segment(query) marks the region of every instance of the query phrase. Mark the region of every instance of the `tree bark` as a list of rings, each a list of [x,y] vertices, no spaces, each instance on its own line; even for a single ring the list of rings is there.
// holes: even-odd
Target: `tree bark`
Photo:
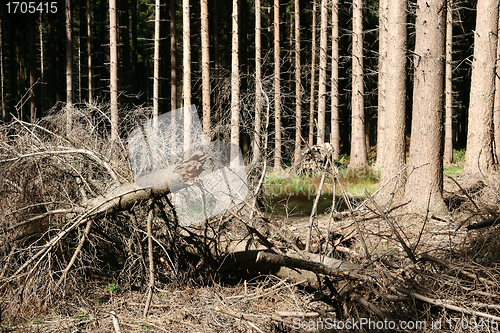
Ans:
[[[444,143],[444,158],[443,163],[448,164],[453,163],[453,137],[452,128],[453,106],[453,88],[452,84],[453,74],[452,62],[453,42],[453,0],[448,0],[448,7],[446,13],[446,54],[445,77],[445,125],[444,132],[445,130]]]
[[[189,0],[183,0],[183,60],[183,87],[184,127],[184,152],[186,153],[190,150],[191,144],[191,122],[192,122],[190,110],[191,102],[191,43],[190,38],[191,34],[190,23],[190,5]]]
[[[350,167],[355,168],[361,168],[367,165],[366,141],[365,136],[364,113],[364,97],[363,74],[363,29],[362,22],[363,18],[362,9],[363,4],[362,0],[353,0],[353,22],[352,55],[352,117]]]
[[[401,173],[405,165],[405,119],[406,97],[406,36],[407,32],[406,23],[406,0],[388,0],[387,17],[386,45],[387,55],[383,61],[384,63],[382,77],[383,83],[379,85],[391,93],[384,94],[384,109],[385,127],[382,134],[384,143],[382,149],[384,158],[380,162],[381,169],[380,184],[387,184],[379,197],[384,204],[392,200],[397,201],[401,200],[404,194],[405,173]],[[401,175],[393,177],[399,173]]]
[[[282,163],[282,144],[281,121],[281,93],[280,70],[280,19],[279,14],[280,4],[280,0],[274,0],[274,97],[275,117],[274,116],[275,123],[275,139],[274,162],[274,172],[279,173],[283,172]]]
[[[301,74],[300,40],[300,4],[299,0],[295,0],[294,5],[294,14],[295,50],[295,105],[295,139],[294,162],[295,164],[297,162],[300,156],[302,141],[301,129],[302,107],[302,97]]]
[[[113,141],[118,139],[118,59],[117,20],[116,0],[109,0],[110,33],[110,101],[111,123],[111,140]]]
[[[493,142],[494,140],[493,117],[495,76],[495,66],[498,35],[498,17],[499,5],[497,0],[478,0],[477,7],[476,29],[474,33],[474,56],[472,66],[472,75],[469,110],[467,144],[464,174],[473,177],[482,177],[497,170],[497,166],[494,160]]]
[[[315,69],[316,53],[316,20],[317,8],[316,1],[313,1],[312,20],[312,34],[311,57],[311,83],[310,98],[309,121],[309,138],[308,143],[311,148],[314,144],[314,125],[315,103],[315,93],[316,95],[315,86],[315,75],[316,67]]]
[[[66,125],[66,129],[68,136],[71,131],[72,125],[72,118],[73,96],[72,68],[72,31],[72,23],[71,4],[71,0],[65,0],[65,15],[66,21],[65,25],[66,29],[66,104],[67,110]]]
[[[494,139],[495,143],[496,161],[498,165],[500,162],[500,63],[499,59],[500,55],[500,43],[497,43],[497,54],[496,71],[497,75],[495,77],[495,89],[494,112]],[[500,12],[499,14],[499,29],[500,27]]]
[[[170,0],[170,62],[171,67],[170,84],[170,91],[171,95],[170,99],[171,103],[171,109],[172,111],[177,109],[177,72],[176,68],[177,64],[176,27],[176,0]]]
[[[231,145],[231,166],[237,166],[239,150],[239,135],[240,127],[239,123],[240,117],[240,87],[239,58],[239,17],[238,12],[239,0],[233,0],[232,25],[232,42],[231,65]]]
[[[200,0],[201,13],[201,35],[202,69],[202,101],[203,123],[203,130],[206,140],[210,141],[211,136],[210,129],[211,125],[210,118],[210,110],[211,106],[210,99],[210,65],[209,42],[209,33],[208,10],[208,0]]]
[[[332,0],[332,56],[331,79],[331,128],[330,141],[333,151],[332,157],[337,160],[340,158],[340,139],[339,116],[339,89],[338,85],[339,81],[339,15],[338,10],[339,4],[339,0]]]
[[[317,142],[318,146],[324,144],[325,140],[325,131],[326,109],[326,78],[327,56],[327,31],[328,17],[327,0],[321,0],[320,23],[320,34],[319,67],[318,96],[318,119]]]
[[[261,0],[255,0],[255,71],[256,69],[255,78],[255,122],[254,126],[253,151],[253,162],[254,164],[258,163],[261,157],[261,134],[262,112],[262,88],[261,55],[262,51],[261,34]]]
[[[442,122],[444,102],[444,75],[446,0],[418,0],[417,7],[415,57],[414,89],[412,117],[411,139],[408,178],[405,189],[405,200],[411,200],[407,207],[410,212],[425,212],[429,209],[433,213],[444,214],[448,212],[442,196],[443,188],[443,162],[442,158],[443,148],[443,129]]]
[[[37,26],[36,21],[34,16],[29,19],[28,45],[29,43],[29,78],[30,88],[33,92],[33,96],[31,96],[30,101],[30,120],[33,124],[36,121],[38,104],[37,102],[39,97],[36,84],[37,78],[37,61],[36,38],[35,34]]]
[[[159,113],[159,87],[160,65],[160,37],[161,25],[160,0],[155,0],[155,5],[154,38],[154,58],[153,56],[154,63],[153,86],[153,110],[152,117],[158,117]]]
[[[93,82],[92,47],[92,22],[91,9],[92,9],[90,0],[87,0],[86,16],[87,30],[87,50],[88,54],[87,55],[88,77],[88,102],[91,103],[93,95]]]
[[[386,134],[385,132],[386,126],[385,122],[386,118],[387,101],[386,103],[387,88],[386,85],[389,79],[386,77],[388,42],[388,0],[379,0],[379,47],[378,70],[378,100],[377,123],[377,154],[376,167],[382,167],[386,158],[384,156],[385,150]]]

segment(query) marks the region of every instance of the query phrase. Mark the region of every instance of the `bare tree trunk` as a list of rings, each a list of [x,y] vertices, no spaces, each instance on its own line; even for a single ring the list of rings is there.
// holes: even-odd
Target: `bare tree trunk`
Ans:
[[[88,102],[91,103],[93,95],[93,78],[92,55],[92,32],[91,28],[92,26],[91,5],[90,0],[87,0],[86,16],[87,30],[87,48],[88,54],[87,58],[88,72]]]
[[[154,25],[155,29],[154,42],[154,63],[153,86],[153,117],[158,117],[159,113],[159,92],[160,60],[160,31],[161,26],[160,7],[160,0],[155,0],[155,18]]]
[[[332,56],[331,79],[331,129],[330,140],[333,150],[332,158],[339,160],[340,156],[340,140],[339,117],[339,89],[338,85],[339,77],[339,16],[338,14],[339,0],[332,0]]]
[[[239,124],[240,112],[240,102],[239,97],[240,91],[239,56],[239,31],[238,0],[233,0],[232,25],[232,51],[231,62],[232,66],[231,69],[231,142],[232,146],[231,153],[231,166],[237,166],[238,161],[239,133],[240,128]]]
[[[376,166],[381,168],[384,163],[385,157],[384,159],[386,136],[385,132],[386,126],[385,122],[386,118],[387,101],[386,103],[387,88],[386,85],[388,81],[386,74],[386,66],[388,47],[387,45],[388,41],[388,8],[389,0],[379,0],[379,47],[378,70],[378,101],[377,124],[377,155]]]
[[[326,78],[327,56],[327,33],[328,15],[327,0],[321,0],[320,39],[319,70],[318,93],[318,120],[317,143],[318,145],[322,145],[325,140],[325,131],[326,109]]]
[[[497,54],[496,71],[497,75],[495,77],[495,89],[494,112],[494,138],[495,144],[496,158],[497,164],[500,163],[500,63],[499,59],[500,55],[500,43],[497,43]],[[500,13],[499,15],[499,29],[500,27]]]
[[[66,36],[66,96],[67,110],[66,129],[68,136],[71,131],[72,125],[72,118],[73,94],[72,71],[72,25],[71,4],[71,0],[65,0]]]
[[[3,35],[3,16],[1,21],[0,19],[0,92],[2,115],[2,121],[6,122],[7,120],[7,112],[5,100],[6,96],[5,95],[5,89],[4,85],[6,81],[5,71],[4,66],[5,66],[4,61],[5,61],[4,57],[3,48],[4,50]],[[0,10],[0,13],[3,13],[3,10]]]
[[[383,134],[385,144],[382,148],[384,152],[383,155],[384,159],[380,161],[381,171],[380,184],[387,184],[378,197],[385,203],[391,200],[397,201],[401,200],[404,194],[404,184],[406,177],[402,171],[405,165],[405,124],[406,90],[406,37],[407,33],[406,22],[406,0],[392,0],[388,1],[387,20],[387,38],[386,43],[387,57],[383,60],[387,63],[383,66],[385,72],[382,77],[385,82],[382,84],[389,93],[385,95],[385,126]]]
[[[446,15],[446,53],[445,76],[445,127],[444,129],[445,133],[443,163],[449,164],[453,162],[453,138],[452,127],[453,103],[452,70],[453,34],[453,0],[448,0]]]
[[[118,59],[117,20],[116,0],[109,0],[110,33],[110,101],[111,123],[111,140],[115,140],[118,139]]]
[[[301,68],[300,45],[300,9],[299,0],[295,0],[294,4],[294,8],[295,40],[295,99],[296,108],[295,115],[295,141],[294,160],[295,164],[299,158],[301,150],[302,138],[301,132],[302,104],[302,97],[301,74]]]
[[[281,93],[280,70],[280,33],[279,0],[274,0],[274,91],[275,113],[275,140],[274,163],[274,172],[279,173],[283,172],[282,163],[282,154],[281,115]]]
[[[203,129],[206,140],[210,142],[210,110],[211,106],[210,99],[210,66],[209,43],[209,34],[208,11],[208,0],[200,0],[201,14],[201,30],[202,74],[202,99],[203,121]]]
[[[176,44],[177,43],[176,38],[176,0],[170,0],[170,49],[171,71],[170,83],[171,101],[171,110],[177,109],[177,72],[176,68],[177,64],[176,57],[177,54],[176,49],[177,49]]]
[[[310,102],[309,127],[309,143],[308,141],[310,147],[314,145],[314,124],[315,102],[315,75],[316,67],[315,69],[316,47],[316,23],[317,9],[316,0],[313,1],[312,22],[312,34],[311,57],[311,79]]]
[[[189,112],[191,104],[191,48],[190,37],[191,33],[190,26],[190,5],[189,0],[183,0],[183,71],[183,96],[184,118],[184,149],[185,155],[190,150],[191,144],[191,131],[190,133],[192,119],[191,118],[191,113]]]
[[[262,96],[261,59],[261,51],[262,53],[261,44],[261,0],[255,0],[255,67],[256,71],[255,78],[255,120],[254,129],[253,152],[253,162],[258,163],[260,159],[261,155],[261,136]]]
[[[415,59],[414,87],[410,152],[408,178],[405,189],[405,200],[410,200],[408,210],[412,212],[424,212],[428,210],[434,213],[441,214],[448,213],[442,197],[443,185],[443,163],[441,158],[443,150],[443,131],[442,120],[444,103],[444,84],[443,80],[445,48],[445,16],[446,0],[417,0]]]
[[[35,34],[36,30],[36,20],[33,18],[29,20],[28,36],[29,52],[29,78],[30,86],[32,90],[34,95],[30,99],[30,120],[33,124],[36,120],[37,104],[38,96],[36,84],[37,78],[37,63],[36,38]]]
[[[360,168],[367,165],[366,143],[365,135],[364,114],[364,97],[363,74],[363,44],[362,7],[363,5],[362,0],[353,0],[353,16],[352,61],[352,119],[351,142],[350,167],[356,168]]]
[[[477,7],[476,29],[474,32],[474,57],[472,65],[472,75],[468,123],[467,147],[464,171],[465,175],[482,177],[486,174],[496,171],[496,164],[493,157],[494,153],[492,144],[494,136],[493,119],[495,72],[495,66],[498,36],[498,17],[499,5],[497,0],[478,0]]]

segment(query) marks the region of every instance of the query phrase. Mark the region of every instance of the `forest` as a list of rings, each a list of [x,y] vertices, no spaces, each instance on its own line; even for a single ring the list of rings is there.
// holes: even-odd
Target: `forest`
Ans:
[[[500,214],[500,80],[499,5],[497,0],[199,0],[102,0],[4,1],[0,7],[0,228],[0,330],[27,332],[41,324],[49,333],[77,327],[86,332],[181,331],[193,326],[205,331],[300,332],[328,319],[375,318],[393,322],[423,319],[430,323],[444,317],[450,325],[457,313],[497,321],[498,315],[498,221]],[[195,293],[203,305],[198,308],[188,297],[165,296],[180,291]],[[476,302],[466,296],[475,282]],[[219,180],[226,191],[209,182],[208,178]],[[234,147],[238,147],[242,157],[234,159]],[[173,313],[164,320],[161,310]],[[185,304],[181,312],[174,304]],[[244,309],[254,306],[253,315]]]

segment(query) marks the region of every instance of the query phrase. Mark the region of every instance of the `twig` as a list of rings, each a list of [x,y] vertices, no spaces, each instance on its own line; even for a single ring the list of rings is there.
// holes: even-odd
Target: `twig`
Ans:
[[[121,333],[121,331],[118,318],[115,312],[113,311],[110,312],[112,318],[114,329],[116,333]]]
[[[428,303],[462,313],[491,319],[496,321],[500,321],[500,317],[491,315],[487,313],[472,310],[462,307],[454,305],[448,300],[443,300],[427,297],[411,291],[403,287],[399,286],[395,286],[391,288],[401,293],[407,294],[412,297]]]
[[[309,226],[305,250],[306,252],[310,252],[311,239],[312,235],[312,231],[314,223],[314,219],[316,214],[317,208],[318,203],[320,198],[324,183],[328,165],[329,159],[327,159],[324,164],[323,172],[322,175],[319,187],[317,191],[316,197],[314,202],[309,220]]]
[[[367,197],[375,207],[384,220],[388,223],[399,242],[400,243],[410,259],[414,263],[418,262],[417,261],[413,253],[399,233],[399,232],[396,227],[395,222],[390,219],[389,217],[381,208],[376,202],[366,189],[364,189],[365,194]]]
[[[445,175],[454,182],[459,188],[464,195],[466,195],[469,200],[470,200],[477,210],[478,211],[480,211],[480,209],[473,199],[472,198],[462,187],[455,179],[448,175]]]
[[[154,273],[153,247],[152,232],[152,222],[154,215],[154,205],[153,198],[150,197],[148,207],[149,205],[149,211],[147,221],[147,230],[148,246],[149,268],[149,280],[148,293],[144,310],[143,315],[146,318],[149,310],[152,298],[153,288],[155,280]]]

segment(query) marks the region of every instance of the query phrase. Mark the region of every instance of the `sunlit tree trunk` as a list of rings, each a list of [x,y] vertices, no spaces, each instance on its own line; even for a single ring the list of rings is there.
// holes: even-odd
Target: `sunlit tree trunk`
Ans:
[[[192,124],[191,113],[189,112],[191,104],[191,48],[190,37],[191,33],[190,26],[190,5],[189,0],[183,0],[183,60],[183,106],[185,111],[184,114],[184,128],[183,132],[184,136],[184,152],[186,153],[190,150],[191,144],[191,132]]]
[[[91,103],[93,95],[93,82],[92,47],[92,22],[91,9],[92,9],[91,5],[90,0],[87,0],[86,16],[87,30],[87,50],[88,54],[87,55],[88,77],[88,102]]]
[[[210,66],[209,43],[209,33],[208,10],[208,0],[200,0],[201,14],[201,36],[202,68],[202,101],[203,123],[203,129],[205,137],[209,142],[210,139],[210,110],[211,106],[210,99]]]
[[[253,162],[256,163],[260,160],[261,154],[261,149],[260,145],[261,139],[261,126],[262,104],[262,95],[261,93],[262,89],[261,66],[261,19],[261,0],[255,0],[255,71],[256,69],[255,78],[255,122],[254,127],[253,150]]]
[[[383,60],[387,63],[383,66],[385,72],[383,75],[385,89],[389,92],[385,96],[385,120],[383,154],[384,158],[380,163],[381,169],[380,184],[386,186],[378,196],[384,203],[401,200],[404,194],[404,183],[407,175],[403,172],[405,164],[405,121],[406,87],[406,38],[407,32],[406,21],[406,0],[388,0],[387,21],[387,43],[386,47],[387,53],[387,57]]]
[[[316,19],[317,9],[316,0],[313,1],[312,22],[312,34],[311,57],[311,80],[310,78],[311,84],[310,96],[309,129],[309,141],[308,139],[309,146],[314,146],[314,126],[315,104],[315,97],[316,93],[315,82],[315,75],[316,67],[315,69],[316,47]]]
[[[72,126],[72,117],[73,95],[72,70],[72,23],[71,4],[71,0],[65,0],[66,34],[66,100],[67,106],[66,129],[68,134],[70,133]]]
[[[160,30],[161,26],[160,5],[160,0],[155,0],[155,15],[154,28],[154,58],[153,56],[154,63],[153,86],[153,117],[158,117],[159,111],[159,87],[160,65]]]
[[[496,55],[498,36],[498,10],[499,5],[497,0],[478,0],[477,7],[476,28],[474,32],[474,57],[472,65],[472,75],[469,110],[467,144],[464,172],[465,175],[481,177],[496,170],[496,164],[494,160],[493,144],[494,138],[493,116],[494,98],[495,72]]]
[[[295,46],[295,105],[295,143],[294,158],[294,162],[297,162],[300,155],[301,149],[302,137],[301,133],[302,103],[301,69],[300,44],[300,9],[299,0],[295,0],[294,4]]]
[[[389,80],[386,76],[386,66],[388,46],[388,8],[389,0],[379,0],[379,47],[378,70],[378,101],[377,124],[377,155],[376,166],[380,167],[383,165],[385,158],[384,159],[386,137],[385,130],[386,126],[385,119],[387,105],[386,101],[387,89],[386,84]]]
[[[495,89],[494,112],[494,138],[495,144],[496,158],[497,164],[500,163],[500,60],[499,62],[500,54],[500,43],[497,43],[497,54],[496,71],[497,75],[495,77]],[[499,18],[499,30],[500,28],[500,16]]]
[[[175,110],[177,107],[177,71],[176,67],[177,65],[177,61],[176,54],[177,56],[176,35],[176,0],[170,0],[170,57],[171,63],[170,88],[171,98],[170,96],[171,104],[171,110]]]
[[[111,140],[116,140],[118,137],[118,58],[117,21],[116,4],[116,0],[109,0],[110,33],[110,101],[111,123]]]
[[[332,54],[331,77],[331,129],[330,140],[333,150],[333,159],[340,159],[340,140],[339,117],[339,89],[338,85],[339,77],[339,16],[338,14],[339,0],[332,0]]]
[[[239,132],[240,128],[239,124],[240,112],[240,103],[239,96],[240,92],[239,55],[239,25],[238,4],[239,0],[233,0],[232,25],[232,42],[231,65],[231,142],[232,146],[231,153],[231,165],[237,165],[238,159],[237,159],[239,144]]]
[[[318,120],[317,143],[319,145],[323,145],[325,138],[325,130],[326,108],[326,83],[327,51],[327,39],[328,35],[327,33],[328,15],[327,0],[321,0],[320,38],[319,63],[318,99]]]
[[[412,212],[424,212],[428,210],[436,214],[447,214],[447,208],[443,200],[443,162],[442,158],[443,148],[443,127],[442,122],[444,103],[444,62],[445,56],[446,0],[418,0],[417,4],[416,21],[415,63],[411,139],[408,175],[405,191],[405,201],[409,201],[408,210]]]
[[[30,86],[33,91],[34,95],[30,99],[30,121],[34,123],[36,121],[37,115],[36,115],[38,104],[37,106],[38,94],[38,88],[35,84],[37,80],[37,61],[36,38],[36,34],[35,36],[37,26],[36,21],[33,17],[29,22],[28,33],[29,64],[29,78]]]
[[[367,165],[366,143],[365,135],[364,114],[364,97],[363,74],[363,47],[362,4],[362,0],[353,0],[353,27],[352,50],[352,117],[351,142],[350,167],[357,168],[363,167]]]
[[[444,132],[445,130],[444,151],[444,163],[448,164],[453,162],[453,138],[452,127],[453,105],[452,70],[453,70],[452,66],[453,38],[453,0],[448,0],[448,6],[446,14],[446,53],[445,76],[445,125]]]
[[[274,119],[275,121],[275,140],[274,163],[274,171],[280,174],[283,170],[282,165],[282,146],[281,123],[281,96],[280,67],[280,28],[279,5],[279,0],[274,0],[274,97],[275,115]]]

